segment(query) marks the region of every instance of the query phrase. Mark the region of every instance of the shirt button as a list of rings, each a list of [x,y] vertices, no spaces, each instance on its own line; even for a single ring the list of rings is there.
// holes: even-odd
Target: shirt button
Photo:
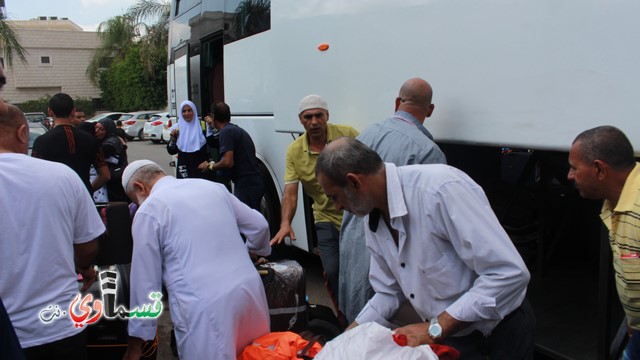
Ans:
[[[404,268],[405,268],[406,264],[405,263],[401,263],[401,267]]]
[[[413,299],[415,298],[413,297],[415,297],[413,293],[411,295],[410,293],[410,298]]]

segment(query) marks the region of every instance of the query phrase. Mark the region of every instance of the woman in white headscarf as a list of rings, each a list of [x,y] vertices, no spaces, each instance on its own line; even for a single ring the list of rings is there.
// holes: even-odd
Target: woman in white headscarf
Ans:
[[[186,100],[180,104],[178,111],[178,121],[177,128],[172,130],[170,140],[167,146],[167,150],[171,155],[178,154],[177,167],[177,178],[200,178],[204,177],[203,172],[198,169],[198,165],[204,161],[208,160],[207,146],[205,137],[197,113],[197,109],[193,102]]]

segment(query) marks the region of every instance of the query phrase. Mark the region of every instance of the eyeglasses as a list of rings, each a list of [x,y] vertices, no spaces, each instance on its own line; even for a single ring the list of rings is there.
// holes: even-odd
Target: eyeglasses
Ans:
[[[310,114],[306,114],[302,116],[303,119],[308,121],[314,118],[314,117],[319,119],[323,118],[324,114],[324,112],[317,112],[319,113]]]

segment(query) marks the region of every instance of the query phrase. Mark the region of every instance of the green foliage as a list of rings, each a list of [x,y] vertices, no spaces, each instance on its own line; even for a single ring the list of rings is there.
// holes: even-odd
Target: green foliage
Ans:
[[[47,114],[48,106],[51,95],[46,95],[38,99],[31,100],[24,102],[20,104],[14,104],[24,112],[42,112]],[[87,118],[91,117],[96,113],[95,105],[91,99],[87,98],[74,98],[74,105],[78,111],[84,111]]]
[[[10,23],[6,21],[1,12],[0,13],[0,50],[4,57],[7,65],[12,66],[14,57],[15,54],[23,65],[27,63],[26,56],[28,53],[21,45],[19,37]]]
[[[98,84],[100,88],[103,101],[106,107],[113,110],[129,112],[146,109],[158,109],[166,106],[166,56],[161,56],[153,63],[153,72],[144,72],[140,56],[140,46],[134,46],[127,53],[124,60],[115,62],[108,68],[100,73]]]
[[[106,107],[115,111],[134,111],[146,109],[157,109],[165,107],[167,99],[166,82],[168,23],[171,5],[168,0],[138,0],[125,14],[110,19],[101,24],[99,29],[102,45],[96,52],[86,72],[87,76],[100,87],[103,102]],[[156,21],[151,26],[141,21],[145,19]]]

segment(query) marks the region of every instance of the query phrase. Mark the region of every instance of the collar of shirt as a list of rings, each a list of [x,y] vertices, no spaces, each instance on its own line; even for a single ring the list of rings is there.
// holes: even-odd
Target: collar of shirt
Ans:
[[[427,130],[425,126],[421,123],[411,114],[407,112],[400,110],[394,114],[393,118],[396,118],[402,120],[411,124],[415,126],[425,135],[430,139],[433,140],[433,137],[431,133]]]
[[[304,153],[311,154],[319,154],[318,152],[314,152],[309,149],[309,141],[307,132],[306,131],[300,136],[303,138],[302,145],[302,149]],[[333,125],[329,123],[327,123],[327,144],[329,143],[337,137],[342,136],[337,134],[336,133],[336,132]]]
[[[395,219],[400,218],[408,214],[407,206],[404,201],[403,192],[396,164],[390,163],[385,163],[387,195],[387,200],[389,209],[390,223],[397,230],[404,230],[397,227]],[[367,221],[372,232],[376,232],[381,215],[380,210],[374,209],[368,216]]]
[[[629,174],[626,180],[618,202],[613,212],[625,212],[632,211],[635,203],[638,196],[638,191],[640,188],[640,164],[636,163],[633,169]],[[606,200],[603,205],[603,209],[611,209],[610,202]]]

